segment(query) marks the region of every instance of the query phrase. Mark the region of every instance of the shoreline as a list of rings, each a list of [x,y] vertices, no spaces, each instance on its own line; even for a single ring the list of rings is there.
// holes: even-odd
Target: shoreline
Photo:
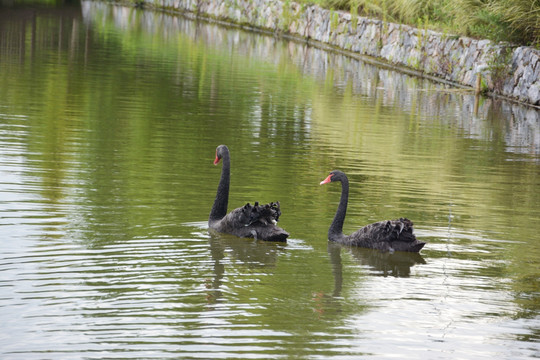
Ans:
[[[143,0],[136,3],[123,0],[115,3],[161,11],[214,22],[227,26],[232,26],[307,43],[325,50],[338,52],[369,63],[475,92],[540,109],[540,51],[533,48],[455,36],[393,23],[352,15],[347,12],[328,10],[315,5],[306,5],[278,0]]]

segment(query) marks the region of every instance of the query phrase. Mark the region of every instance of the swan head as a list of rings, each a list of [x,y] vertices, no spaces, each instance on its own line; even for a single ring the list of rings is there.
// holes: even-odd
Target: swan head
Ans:
[[[229,151],[228,147],[225,145],[219,145],[216,149],[216,154],[215,159],[213,163],[215,165],[217,165],[220,161],[227,153],[228,156]]]
[[[320,182],[320,186],[321,185],[336,181],[340,181],[344,178],[342,177],[346,177],[344,173],[338,170],[334,170],[330,172],[330,173],[324,180]]]

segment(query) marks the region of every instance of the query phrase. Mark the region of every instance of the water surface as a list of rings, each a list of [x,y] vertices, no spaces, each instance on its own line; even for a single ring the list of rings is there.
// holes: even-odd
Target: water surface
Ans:
[[[532,358],[540,356],[540,237],[540,116],[537,110],[488,99],[476,100],[470,93],[404,75],[300,44],[164,14],[83,1],[81,7],[35,9],[0,8],[0,355],[3,359],[302,358],[316,359],[401,358]],[[209,233],[206,224],[221,169],[212,165],[216,145],[228,144],[232,158],[230,206],[280,200],[283,213],[280,223],[292,235],[287,244],[268,243]],[[352,184],[345,233],[370,222],[403,216],[414,220],[418,237],[429,243],[420,254],[387,254],[328,243],[326,233],[339,199],[339,185],[317,185],[333,168],[347,172]]]

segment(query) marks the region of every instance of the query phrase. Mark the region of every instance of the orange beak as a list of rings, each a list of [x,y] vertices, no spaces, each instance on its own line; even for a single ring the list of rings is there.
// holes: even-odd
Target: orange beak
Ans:
[[[334,174],[330,174],[326,179],[320,182],[320,185],[326,184],[331,182],[332,181],[331,179],[333,175]]]

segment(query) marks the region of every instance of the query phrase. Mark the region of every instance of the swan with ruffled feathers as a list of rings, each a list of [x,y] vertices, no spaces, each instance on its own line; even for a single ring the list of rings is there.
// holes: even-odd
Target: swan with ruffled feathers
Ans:
[[[334,170],[319,184],[321,185],[333,182],[341,182],[342,188],[340,202],[332,223],[328,231],[328,240],[346,245],[377,249],[384,251],[399,251],[418,252],[424,247],[425,243],[417,240],[413,232],[413,224],[409,219],[403,218],[372,223],[363,227],[349,235],[345,235],[342,231],[348,203],[349,187],[349,182],[347,176],[342,171]]]
[[[220,232],[235,235],[240,237],[253,238],[268,241],[279,241],[284,242],[289,235],[286,231],[276,225],[281,214],[280,206],[280,202],[274,202],[267,204],[261,205],[257,202],[252,205],[248,203],[227,213],[230,182],[230,154],[227,145],[221,145],[216,148],[216,156],[213,164],[216,165],[223,159],[223,164],[219,183],[215,200],[211,210],[208,223],[210,228]]]

